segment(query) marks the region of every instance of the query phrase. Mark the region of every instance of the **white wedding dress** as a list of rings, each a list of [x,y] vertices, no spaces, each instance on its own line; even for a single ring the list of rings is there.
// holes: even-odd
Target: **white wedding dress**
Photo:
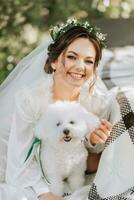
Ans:
[[[114,138],[111,137],[107,143],[102,155],[98,170],[94,180],[94,184],[90,186],[86,186],[77,191],[70,197],[66,198],[68,200],[84,200],[91,199],[98,200],[100,196],[108,200],[117,200],[122,197],[122,198],[126,197],[125,195],[129,196],[130,192],[134,189],[134,175],[133,171],[134,167],[134,163],[133,154],[134,156],[133,138],[132,134],[134,125],[133,126],[133,121],[129,124],[127,121],[128,114],[133,120],[134,103],[134,89],[132,86],[129,91],[125,89],[121,91],[121,95],[125,93],[129,101],[124,105],[127,106],[131,104],[132,111],[128,109],[124,119],[126,124],[121,127],[122,133],[118,135]],[[15,93],[23,87],[29,85],[40,78],[44,72],[43,68],[44,66],[44,62],[47,56],[47,50],[48,42],[45,41],[38,47],[29,55],[21,61],[0,87],[0,151],[1,155],[0,160],[0,200],[36,200],[36,197],[32,190],[33,189],[24,189],[11,186],[4,183],[5,178],[6,158],[8,140],[13,112],[15,103],[14,98]],[[116,103],[111,116],[112,121],[115,126],[113,136],[115,136],[118,128],[116,124],[121,121],[123,113],[120,113],[120,101]],[[125,96],[120,97],[125,99]],[[88,195],[90,189],[90,196]],[[133,197],[128,199],[134,199]]]

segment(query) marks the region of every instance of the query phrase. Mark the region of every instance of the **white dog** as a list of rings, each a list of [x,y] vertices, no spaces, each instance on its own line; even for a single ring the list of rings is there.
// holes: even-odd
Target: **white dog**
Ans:
[[[49,105],[47,109],[44,113],[40,119],[36,128],[36,136],[41,139],[42,143],[41,148],[41,160],[44,173],[49,180],[50,184],[50,190],[56,194],[62,196],[66,193],[75,191],[75,190],[80,188],[84,183],[85,179],[84,178],[84,173],[86,169],[86,165],[87,157],[88,153],[84,145],[83,138],[84,140],[85,135],[91,132],[99,126],[100,122],[98,118],[94,115],[88,112],[78,103],[65,101],[66,102],[62,102],[58,101],[58,102]]]

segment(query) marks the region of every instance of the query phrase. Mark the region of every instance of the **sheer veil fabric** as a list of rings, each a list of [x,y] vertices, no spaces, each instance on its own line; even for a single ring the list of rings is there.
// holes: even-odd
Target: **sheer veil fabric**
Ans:
[[[0,151],[1,155],[0,160],[0,182],[5,180],[6,159],[7,149],[7,145],[12,117],[12,113],[14,109],[15,100],[14,97],[15,93],[19,90],[26,85],[29,85],[43,76],[44,70],[44,64],[47,57],[47,47],[49,43],[49,40],[46,40],[43,42],[27,56],[20,61],[16,67],[11,73],[5,80],[0,87]]]

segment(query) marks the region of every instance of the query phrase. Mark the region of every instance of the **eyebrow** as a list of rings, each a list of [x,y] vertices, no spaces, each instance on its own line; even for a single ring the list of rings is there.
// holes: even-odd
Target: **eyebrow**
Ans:
[[[76,55],[77,56],[79,55],[75,52],[73,51],[69,51],[66,53],[72,53]],[[92,58],[93,59],[95,57],[89,56],[85,57],[88,58]]]

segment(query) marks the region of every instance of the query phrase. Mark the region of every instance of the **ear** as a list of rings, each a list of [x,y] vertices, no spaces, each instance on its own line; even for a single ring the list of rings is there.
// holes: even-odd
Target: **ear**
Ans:
[[[100,125],[100,119],[95,115],[89,112],[85,113],[85,116],[84,116],[88,127],[90,132],[94,131],[97,127],[98,129]]]
[[[51,67],[54,69],[52,70],[56,70],[57,62],[57,61],[55,61],[51,63]]]

